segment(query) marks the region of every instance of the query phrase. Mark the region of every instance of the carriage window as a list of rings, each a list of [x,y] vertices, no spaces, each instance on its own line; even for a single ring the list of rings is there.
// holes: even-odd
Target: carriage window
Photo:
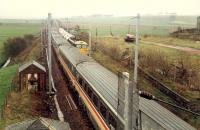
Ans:
[[[77,48],[81,48],[81,45],[77,44],[76,46]]]
[[[96,106],[97,108],[98,106],[98,98],[94,93],[93,98],[93,102]]]
[[[92,91],[88,86],[88,95],[91,99],[92,97]]]
[[[104,107],[103,103],[100,102],[100,111],[104,118],[105,120],[106,118],[106,110],[107,112],[105,105]]]
[[[87,91],[87,85],[88,84],[84,83],[83,88],[85,91],[86,93]]]
[[[78,80],[80,85],[82,86],[83,81],[82,80],[80,77],[79,80]]]
[[[111,126],[114,127],[116,130],[117,124],[117,123],[113,116],[109,113],[109,119],[108,120],[109,124],[113,125]]]
[[[82,48],[87,48],[87,45],[82,45]]]

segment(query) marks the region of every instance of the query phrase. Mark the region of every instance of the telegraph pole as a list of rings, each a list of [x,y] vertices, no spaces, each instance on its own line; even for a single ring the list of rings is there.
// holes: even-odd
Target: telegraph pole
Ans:
[[[139,24],[140,20],[139,22],[140,18],[140,16],[138,13],[137,15],[136,19],[137,17],[136,28],[136,40],[135,51],[135,55],[134,62],[135,60],[134,67],[134,81],[137,85],[138,70],[138,58],[139,44]]]
[[[51,78],[52,74],[52,68],[51,64],[52,66],[51,59],[51,13],[48,13],[48,58],[49,64],[48,62],[49,72],[49,94],[53,93],[52,92]]]

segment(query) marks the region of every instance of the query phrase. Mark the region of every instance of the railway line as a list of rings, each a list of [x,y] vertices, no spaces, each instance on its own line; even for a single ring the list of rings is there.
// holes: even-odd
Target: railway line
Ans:
[[[177,103],[183,107],[188,108],[186,109],[191,109],[190,104],[190,100],[187,99],[182,96],[176,92],[171,89],[169,89],[171,88],[167,86],[161,82],[155,77],[150,74],[142,69],[141,67],[138,67],[138,69],[141,75],[149,81],[157,88],[162,92],[167,95],[171,98]]]
[[[56,93],[57,95],[58,103],[62,112],[64,115],[64,121],[70,122],[69,123],[72,130],[93,130],[94,128],[91,123],[87,116],[85,116],[81,107],[78,108],[76,104],[77,102],[73,100],[72,96],[71,95],[72,92],[69,89],[69,85],[68,87],[69,82],[65,77],[63,74],[63,73],[59,66],[58,62],[55,58],[55,54],[53,53],[52,57],[53,69],[52,75],[54,80],[55,87],[57,91]]]

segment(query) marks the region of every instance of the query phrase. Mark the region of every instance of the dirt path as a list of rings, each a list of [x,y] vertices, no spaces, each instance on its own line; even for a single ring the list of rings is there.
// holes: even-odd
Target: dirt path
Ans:
[[[170,48],[182,51],[192,54],[195,54],[200,55],[200,50],[188,47],[184,47],[173,45],[168,45],[160,43],[147,41],[143,41],[141,42],[151,44],[163,47]]]

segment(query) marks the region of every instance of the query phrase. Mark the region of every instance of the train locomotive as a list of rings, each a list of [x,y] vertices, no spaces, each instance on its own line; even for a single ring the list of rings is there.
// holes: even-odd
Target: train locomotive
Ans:
[[[80,49],[80,52],[86,55],[88,55],[88,43],[87,43],[83,41],[77,41],[75,40],[75,36],[69,33],[62,28],[59,28],[59,32],[69,43],[75,47]]]

